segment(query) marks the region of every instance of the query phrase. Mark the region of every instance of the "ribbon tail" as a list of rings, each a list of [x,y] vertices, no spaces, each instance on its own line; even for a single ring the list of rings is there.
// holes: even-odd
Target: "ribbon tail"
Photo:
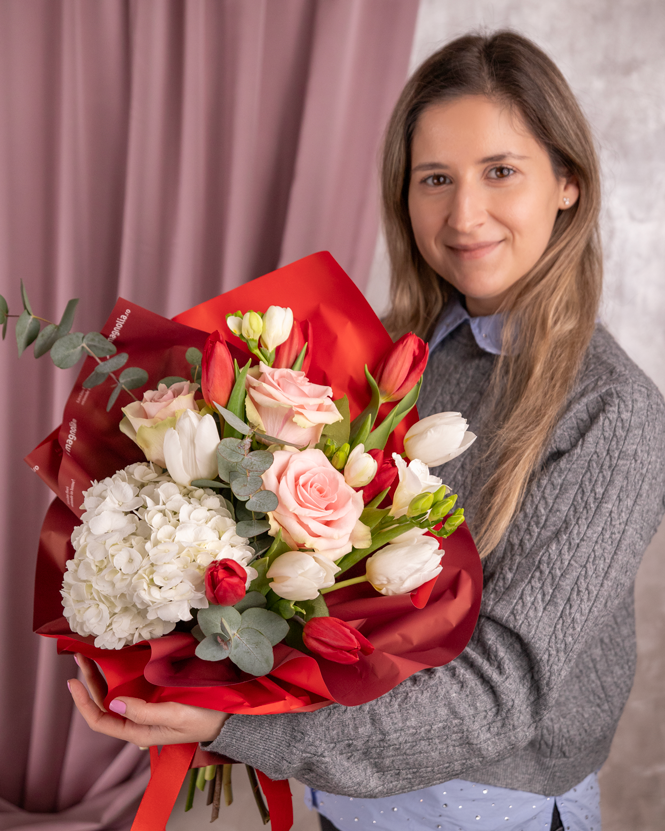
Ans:
[[[288,779],[280,780],[272,780],[257,768],[256,772],[262,789],[266,797],[269,812],[272,831],[289,831],[294,823],[292,796]]]
[[[163,747],[161,753],[151,747],[151,776],[130,831],[164,831],[170,815],[198,745],[196,742],[187,744],[167,745]]]

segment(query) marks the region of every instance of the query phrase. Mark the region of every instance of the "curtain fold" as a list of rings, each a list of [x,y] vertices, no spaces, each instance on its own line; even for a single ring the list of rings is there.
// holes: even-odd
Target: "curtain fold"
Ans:
[[[80,297],[76,330],[99,329],[119,295],[168,316],[316,250],[329,249],[362,288],[367,280],[378,225],[376,159],[382,131],[406,75],[419,1],[413,0],[0,0],[0,289],[14,314],[21,311],[19,279],[26,285],[35,313],[57,321],[70,297]],[[37,538],[50,495],[21,459],[58,424],[75,371],[57,371],[48,358],[16,357],[13,321],[0,351],[1,401],[0,506],[0,829],[103,831],[128,828],[148,776],[147,753],[91,732],[73,709],[64,681],[77,673],[72,658],[56,655],[54,642],[32,635],[31,612]]]

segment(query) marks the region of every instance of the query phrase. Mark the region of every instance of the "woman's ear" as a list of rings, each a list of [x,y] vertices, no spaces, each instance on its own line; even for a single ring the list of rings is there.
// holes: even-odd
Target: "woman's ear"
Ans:
[[[559,208],[561,210],[566,210],[573,206],[577,201],[579,197],[579,187],[577,178],[574,175],[563,179],[560,193]]]

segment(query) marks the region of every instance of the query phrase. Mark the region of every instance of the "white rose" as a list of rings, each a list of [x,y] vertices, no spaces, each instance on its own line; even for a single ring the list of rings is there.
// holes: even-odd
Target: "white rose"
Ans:
[[[334,575],[341,569],[335,563],[330,560],[312,553],[297,551],[287,551],[276,559],[269,568],[266,576],[274,581],[270,583],[270,588],[281,597],[290,600],[304,600],[315,599],[318,595],[320,589],[329,587],[334,584]]]
[[[354,488],[359,488],[364,487],[370,483],[376,474],[378,468],[377,461],[368,453],[364,453],[364,444],[359,444],[350,453],[343,471],[345,480],[348,485]]]
[[[399,454],[394,453],[393,458],[398,469],[399,483],[395,492],[390,513],[391,516],[398,517],[405,515],[412,499],[422,493],[433,493],[441,487],[442,483],[441,479],[430,474],[428,466],[418,459],[414,459],[407,465]]]
[[[464,452],[476,440],[476,435],[467,430],[467,421],[459,413],[447,412],[432,415],[420,420],[409,429],[404,440],[405,452],[410,459],[419,459],[430,467],[440,466]]]
[[[430,536],[426,536],[415,542],[407,542],[396,545],[389,545],[373,554],[366,562],[366,574],[369,581],[376,590],[384,595],[399,595],[409,593],[438,575],[442,569],[440,562],[443,551],[439,550],[438,542]]]
[[[220,440],[215,421],[210,414],[203,416],[190,410],[185,410],[178,419],[174,428],[170,428],[165,432],[163,449],[166,466],[175,483],[186,486],[196,479],[213,479],[217,474],[217,463],[216,450]]]

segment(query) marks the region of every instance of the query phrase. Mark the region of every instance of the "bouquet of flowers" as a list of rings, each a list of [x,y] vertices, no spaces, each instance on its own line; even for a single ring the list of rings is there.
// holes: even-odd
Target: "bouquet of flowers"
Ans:
[[[428,471],[464,451],[475,438],[459,413],[436,414],[419,421],[415,408],[427,359],[427,346],[412,333],[393,344],[355,286],[328,254],[318,253],[167,321],[121,299],[102,333],[71,333],[75,300],[70,303],[61,322],[41,328],[24,291],[24,309],[17,322],[19,353],[34,341],[36,357],[48,352],[60,368],[87,359],[65,409],[63,425],[26,459],[59,496],[49,509],[41,538],[35,597],[35,629],[58,640],[60,651],[81,651],[98,662],[109,681],[109,700],[122,693],[152,700],[176,700],[231,712],[258,713],[312,710],[335,701],[351,706],[377,698],[417,670],[450,662],[465,647],[478,615],[482,579],[477,553],[450,488]],[[191,795],[209,779],[215,812],[230,767],[215,769],[220,758],[185,745],[151,752],[153,775],[134,827],[163,828],[178,791],[163,784],[180,780],[192,765]],[[272,809],[274,829],[291,827],[283,787],[257,772]],[[10,312],[0,297],[1,324]],[[148,386],[139,400],[132,390]]]

